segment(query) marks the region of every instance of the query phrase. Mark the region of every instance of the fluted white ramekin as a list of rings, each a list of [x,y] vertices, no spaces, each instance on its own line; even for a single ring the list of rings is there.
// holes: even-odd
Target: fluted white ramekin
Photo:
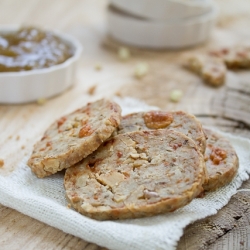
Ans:
[[[67,89],[73,84],[74,84],[77,65],[82,51],[82,47],[78,40],[71,36],[57,31],[52,32],[57,36],[64,42],[73,48],[74,52],[73,56],[69,58],[64,62],[60,64],[52,66],[48,68],[17,72],[0,72],[0,103],[17,104],[29,102],[36,101],[42,98],[46,99],[54,96],[59,94],[63,92]],[[15,27],[0,27],[0,34],[8,33],[16,31],[19,28]]]

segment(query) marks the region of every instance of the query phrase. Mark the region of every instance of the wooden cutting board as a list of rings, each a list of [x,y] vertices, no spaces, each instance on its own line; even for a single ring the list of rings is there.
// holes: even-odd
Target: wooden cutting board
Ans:
[[[226,84],[220,88],[213,88],[204,84],[200,78],[185,70],[182,66],[184,54],[196,52],[204,53],[210,48],[235,44],[243,41],[250,41],[250,3],[246,0],[237,1],[237,8],[232,0],[225,1],[221,0],[216,1],[222,8],[221,16],[209,42],[198,47],[180,51],[150,51],[131,48],[132,57],[124,63],[117,58],[117,49],[121,45],[108,37],[106,33],[105,20],[105,8],[108,2],[97,0],[52,1],[44,0],[2,0],[0,11],[0,24],[30,24],[49,29],[56,28],[75,35],[84,46],[84,50],[74,87],[63,94],[49,100],[42,106],[36,103],[21,105],[0,105],[0,158],[4,159],[5,164],[0,169],[0,174],[7,175],[12,172],[23,157],[29,155],[34,144],[51,122],[62,115],[71,111],[91,101],[104,97],[122,96],[130,96],[144,100],[148,104],[158,106],[163,109],[172,110],[180,109],[193,113],[206,125],[215,126],[224,131],[250,138],[250,71],[228,72]],[[230,200],[229,204],[219,211],[217,215],[207,218],[187,227],[179,243],[178,248],[187,250],[200,249],[250,249],[250,192],[239,192]],[[30,218],[4,206],[0,205],[0,249],[101,249],[101,248]],[[138,80],[133,76],[135,67],[138,62],[146,62],[149,66],[149,71],[145,77]],[[179,103],[171,103],[169,96],[172,89],[179,89],[183,91],[183,97]],[[250,188],[250,181],[243,183],[243,188]]]

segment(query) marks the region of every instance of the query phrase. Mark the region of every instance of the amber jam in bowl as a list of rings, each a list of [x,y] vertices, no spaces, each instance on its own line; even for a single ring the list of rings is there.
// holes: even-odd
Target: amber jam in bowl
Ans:
[[[35,101],[44,98],[49,98],[63,92],[71,86],[74,82],[77,65],[81,55],[82,47],[78,40],[71,36],[57,31],[45,31],[33,27],[15,28],[6,27],[0,28],[0,103],[11,103],[15,104]]]

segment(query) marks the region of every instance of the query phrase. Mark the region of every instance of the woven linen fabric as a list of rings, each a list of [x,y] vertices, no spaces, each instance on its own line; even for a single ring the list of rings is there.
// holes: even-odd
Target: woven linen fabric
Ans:
[[[235,194],[243,181],[249,179],[250,167],[250,140],[235,136],[226,133],[218,132],[230,140],[238,155],[239,159],[239,170],[237,175],[230,184],[213,192],[209,193],[203,198],[197,198],[184,207],[173,212],[148,218],[132,219],[116,221],[97,221],[84,216],[73,210],[67,207],[68,203],[65,198],[65,193],[63,185],[63,173],[58,173],[52,176],[40,180],[34,175],[26,164],[27,158],[23,159],[20,163],[16,171],[6,177],[0,176],[0,203],[4,205],[59,229],[67,233],[74,235],[83,239],[111,249],[119,250],[128,249],[132,250],[175,249],[179,240],[183,233],[183,229],[189,224],[197,220],[214,214],[221,208],[227,204],[231,196]],[[127,98],[125,99],[116,99],[125,113],[145,110],[156,109],[134,99]]]

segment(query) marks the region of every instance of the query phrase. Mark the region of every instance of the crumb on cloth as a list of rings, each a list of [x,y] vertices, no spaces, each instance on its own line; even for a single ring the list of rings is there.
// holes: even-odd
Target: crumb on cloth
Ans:
[[[0,159],[0,167],[3,167],[4,165],[4,161],[1,157]]]
[[[97,87],[98,86],[95,85],[91,86],[88,90],[88,94],[90,95],[94,95]]]
[[[96,71],[98,71],[102,70],[102,65],[100,63],[96,63],[94,67]]]

